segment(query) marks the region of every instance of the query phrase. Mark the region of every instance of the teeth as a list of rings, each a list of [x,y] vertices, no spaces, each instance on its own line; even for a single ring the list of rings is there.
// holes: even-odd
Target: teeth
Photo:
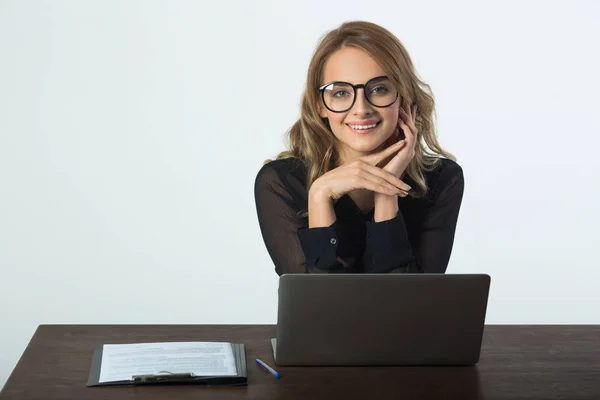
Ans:
[[[360,130],[363,129],[369,129],[373,128],[378,124],[373,124],[369,125],[349,125],[351,128]]]

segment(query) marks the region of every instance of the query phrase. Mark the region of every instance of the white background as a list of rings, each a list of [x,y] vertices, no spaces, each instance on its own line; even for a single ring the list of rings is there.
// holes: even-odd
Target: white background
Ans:
[[[449,273],[488,273],[493,277],[486,323],[600,323],[598,240],[600,192],[598,177],[600,65],[600,1],[461,2],[381,1],[296,2],[262,1],[0,1],[0,13],[0,387],[5,382],[39,324],[269,324],[276,323],[277,277],[259,232],[253,194],[254,177],[264,161],[283,149],[283,134],[299,116],[299,102],[309,60],[322,34],[347,20],[364,19],[381,24],[398,36],[411,54],[419,75],[432,86],[438,105],[438,132],[442,145],[457,156],[465,174],[466,186]]]

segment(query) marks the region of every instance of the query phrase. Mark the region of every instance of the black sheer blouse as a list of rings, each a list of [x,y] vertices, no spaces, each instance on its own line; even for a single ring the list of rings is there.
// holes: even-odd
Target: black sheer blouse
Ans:
[[[263,166],[258,173],[255,182],[255,199],[260,228],[268,252],[275,265],[276,274],[296,273],[445,273],[452,250],[456,226],[464,190],[463,169],[453,161],[441,158],[435,169],[424,173],[429,190],[424,198],[398,197],[399,211],[396,217],[387,221],[373,222],[374,209],[365,214],[347,194],[343,196],[333,205],[337,220],[329,227],[308,228],[308,217],[302,217],[308,206],[308,193],[306,187],[307,170],[303,162],[293,157],[274,161]],[[402,180],[413,188],[417,186],[407,174]],[[347,267],[338,261],[338,257],[344,260]]]

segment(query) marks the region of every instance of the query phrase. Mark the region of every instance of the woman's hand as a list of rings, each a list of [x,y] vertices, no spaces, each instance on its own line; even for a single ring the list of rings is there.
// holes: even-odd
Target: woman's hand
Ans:
[[[404,133],[405,137],[404,141],[406,144],[401,150],[387,161],[383,166],[383,170],[397,177],[401,177],[414,156],[416,139],[418,132],[415,124],[416,112],[416,103],[411,110],[406,110],[400,109],[400,116],[397,129],[401,129]],[[374,222],[386,221],[394,218],[398,215],[399,207],[398,201],[395,195],[386,195],[382,193],[374,193],[374,200],[375,205]],[[400,137],[397,130],[398,137],[391,139],[396,140]],[[407,194],[401,194],[400,197],[406,197]]]
[[[400,117],[398,121],[398,129],[402,129],[405,136],[404,140],[406,144],[399,152],[389,159],[389,160],[382,168],[396,177],[400,178],[415,155],[415,145],[418,132],[415,124],[417,108],[415,103],[411,109],[404,109],[400,108]],[[398,136],[392,140],[399,140],[399,133],[397,130],[396,134]]]
[[[376,166],[383,160],[392,156],[406,145],[403,140],[384,149],[377,153],[362,157],[356,160],[338,167],[324,174],[315,180],[309,191],[309,196],[318,196],[320,199],[326,197],[334,201],[353,190],[364,189],[387,195],[399,195],[410,190],[410,187],[399,179],[397,174],[393,174],[394,170],[388,171]]]

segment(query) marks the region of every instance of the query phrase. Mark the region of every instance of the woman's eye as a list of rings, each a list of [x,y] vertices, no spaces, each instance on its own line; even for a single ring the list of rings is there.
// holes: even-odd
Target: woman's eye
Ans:
[[[377,87],[372,90],[371,93],[378,94],[385,94],[389,91],[388,90],[386,87],[382,86],[378,87]]]
[[[339,97],[337,98],[344,97],[349,93],[345,91],[338,91],[333,94],[333,97]]]

